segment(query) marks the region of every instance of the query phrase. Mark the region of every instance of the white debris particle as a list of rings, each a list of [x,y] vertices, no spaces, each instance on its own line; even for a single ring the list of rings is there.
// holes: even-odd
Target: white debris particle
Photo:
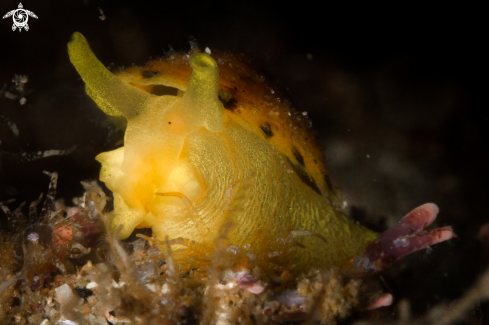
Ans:
[[[18,96],[8,91],[5,91],[4,93],[4,97],[10,99],[14,100],[14,98],[15,100]]]
[[[249,252],[247,254],[246,252],[246,257],[250,260],[254,261],[255,259],[255,255],[253,253]]]
[[[394,242],[393,242],[396,248],[403,247],[407,247],[409,245],[409,241],[404,237],[402,237],[395,239]]]
[[[43,153],[43,157],[47,157],[55,155],[60,155],[61,153],[61,151],[59,150],[48,150]]]
[[[146,284],[146,286],[150,291],[155,292],[156,292],[156,288],[155,284]]]
[[[69,285],[67,284],[63,284],[65,285],[60,286],[55,289],[56,297],[57,300],[62,304],[64,304],[71,300],[74,296],[73,292]]]
[[[211,55],[211,51],[208,46],[207,48],[206,46],[205,51],[208,55]]]
[[[20,86],[19,87],[28,82],[28,76],[24,75],[14,75],[14,79],[13,77],[12,82],[14,82],[16,86]]]
[[[368,155],[367,153],[366,158],[369,159],[370,157],[369,153]]]
[[[98,9],[100,14],[99,18],[102,22],[103,21],[107,18],[106,17],[103,11],[99,6]]]
[[[25,324],[26,322],[25,318],[19,313],[14,316],[15,322],[15,324]]]
[[[307,111],[306,111],[302,112],[303,117],[304,116],[307,116],[308,112],[307,114]]]
[[[96,282],[91,282],[87,284],[86,287],[87,289],[91,289],[99,286],[98,285]]]
[[[348,204],[349,203],[345,200],[342,202],[341,209],[343,209],[347,208]]]
[[[120,288],[125,285],[125,282],[120,282],[118,283],[114,281],[116,280],[112,279],[112,286],[115,288]]]
[[[272,95],[273,94],[276,92],[272,89],[270,89]]]
[[[225,285],[221,284],[217,284],[216,283],[215,288],[219,290],[224,290],[225,289]]]
[[[117,318],[114,316],[110,314],[108,314],[107,316],[106,314],[107,321],[108,321],[113,324],[117,323]]]
[[[198,50],[198,44],[194,37],[192,36],[189,37],[189,42],[191,51],[196,50]]]
[[[166,282],[162,287],[161,292],[162,294],[166,294],[170,291],[169,288],[168,284]]]
[[[269,258],[272,258],[278,256],[282,254],[282,252],[276,251],[272,252],[271,251],[268,255]]]
[[[39,155],[37,156],[42,156],[43,158],[51,156],[60,155],[66,155],[72,152],[76,149],[76,146],[74,146],[66,150],[47,150],[43,152],[39,151],[37,154]]]
[[[59,319],[58,324],[63,325],[77,325],[79,324],[75,322],[70,320],[60,320]]]
[[[231,253],[235,255],[237,255],[241,253],[241,248],[239,246],[233,245],[229,245],[231,246],[228,246],[226,250]]]
[[[0,92],[0,96],[4,96],[6,98],[14,100],[20,97],[20,105],[24,105],[25,104],[27,100],[25,97],[25,85],[28,81],[28,76],[24,75],[14,75],[14,77],[12,81],[15,85],[15,89],[18,93],[18,95],[6,90],[5,91],[6,85],[2,88]]]

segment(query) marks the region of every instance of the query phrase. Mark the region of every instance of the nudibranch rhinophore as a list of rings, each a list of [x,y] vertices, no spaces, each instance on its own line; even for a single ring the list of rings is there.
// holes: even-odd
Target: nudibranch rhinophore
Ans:
[[[452,229],[444,228],[422,231],[436,216],[437,206],[429,204],[420,207],[407,216],[399,227],[381,236],[351,220],[333,207],[334,191],[327,179],[321,151],[314,143],[303,117],[297,113],[247,65],[242,56],[229,53],[194,53],[190,55],[173,53],[168,58],[152,61],[142,68],[133,67],[117,75],[112,74],[94,55],[83,35],[74,33],[68,47],[70,59],[85,83],[87,93],[107,115],[126,117],[127,123],[123,148],[99,154],[96,158],[102,165],[100,178],[113,193],[115,201],[111,224],[115,228],[123,225],[119,238],[127,238],[135,228],[150,227],[157,240],[181,238],[211,250],[224,224],[231,222],[235,226],[226,234],[230,243],[251,251],[254,257],[265,256],[268,262],[301,270],[311,266],[326,267],[343,265],[349,258],[362,256],[355,265],[365,271],[375,271],[387,260],[392,261],[410,252],[451,237]],[[398,250],[391,248],[393,241],[402,239]],[[389,248],[394,257],[378,253]]]

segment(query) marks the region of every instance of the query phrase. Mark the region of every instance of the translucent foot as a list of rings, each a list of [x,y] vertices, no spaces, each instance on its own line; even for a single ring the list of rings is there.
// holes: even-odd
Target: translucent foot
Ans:
[[[197,243],[194,241],[182,238],[178,238],[166,241],[160,241],[141,234],[136,234],[137,237],[147,240],[151,245],[155,245],[161,248],[162,247],[167,246],[167,252],[160,254],[151,256],[150,259],[155,259],[157,260],[163,258],[167,260],[167,265],[169,262],[168,260],[171,254],[172,264],[173,260],[178,267],[178,272],[182,275],[194,268],[204,266],[210,265],[211,261],[210,256],[210,251],[207,246]],[[179,245],[186,246],[188,250],[178,250],[174,251],[169,248],[173,245]],[[166,274],[159,278],[166,278]]]
[[[355,268],[365,274],[369,274],[378,273],[399,259],[407,255],[430,246],[452,238],[454,234],[451,227],[444,227],[425,230],[423,229],[430,225],[435,219],[439,211],[438,206],[432,203],[427,203],[416,208],[409,213],[399,222],[394,226],[383,233],[374,241],[369,244],[360,258],[355,264]]]

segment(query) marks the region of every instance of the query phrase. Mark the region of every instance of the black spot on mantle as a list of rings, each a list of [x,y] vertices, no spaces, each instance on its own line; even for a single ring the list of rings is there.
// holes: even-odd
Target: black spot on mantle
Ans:
[[[260,124],[260,128],[264,133],[267,139],[268,138],[273,137],[273,132],[269,123],[266,122],[261,125]]]
[[[300,165],[294,164],[292,163],[288,157],[284,155],[285,158],[290,165],[291,167],[298,176],[301,181],[308,186],[313,190],[320,195],[322,195],[322,194],[317,185],[313,177],[312,177],[305,171],[303,169]]]
[[[143,71],[141,73],[144,79],[145,78],[151,78],[156,75],[158,75],[158,72],[151,71],[147,70]]]
[[[300,164],[300,165],[305,166],[304,159],[300,152],[294,147],[292,147],[292,151],[295,157]]]

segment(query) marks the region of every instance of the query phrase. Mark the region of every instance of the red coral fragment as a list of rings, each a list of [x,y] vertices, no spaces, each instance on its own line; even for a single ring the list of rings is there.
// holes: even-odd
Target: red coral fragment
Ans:
[[[434,244],[442,242],[452,238],[454,234],[451,227],[444,227],[425,230],[423,229],[430,225],[435,219],[439,211],[437,205],[432,203],[427,203],[416,208],[409,213],[404,217],[395,225],[383,233],[375,240],[369,244],[363,254],[354,266],[363,273],[366,274],[378,273],[399,259],[405,256]]]
[[[384,307],[390,306],[393,302],[393,296],[389,293],[385,293],[372,300],[365,310],[371,310],[379,308]]]
[[[73,231],[71,227],[67,225],[63,225],[59,227],[54,229],[52,235],[53,233],[53,237],[52,241],[53,245],[62,245],[71,242],[73,238]]]

